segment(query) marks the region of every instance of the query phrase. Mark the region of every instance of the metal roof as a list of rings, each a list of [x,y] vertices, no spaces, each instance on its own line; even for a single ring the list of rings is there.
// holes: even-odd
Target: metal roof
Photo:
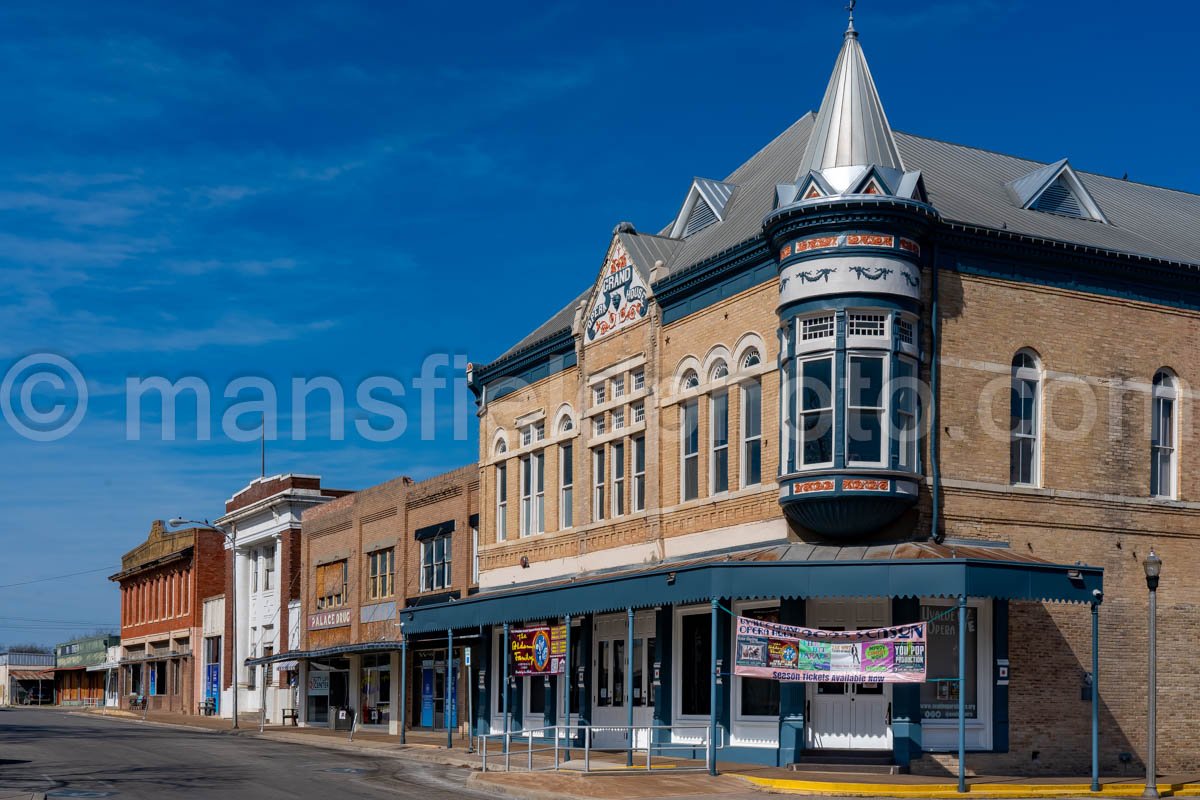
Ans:
[[[819,171],[830,168],[863,165],[874,165],[904,171],[904,166],[853,24],[845,33],[844,42],[817,116],[814,134],[807,143],[797,177],[812,171]]]

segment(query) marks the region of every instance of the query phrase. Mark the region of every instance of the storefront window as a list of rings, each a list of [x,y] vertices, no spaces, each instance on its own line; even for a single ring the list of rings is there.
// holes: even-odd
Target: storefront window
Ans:
[[[737,678],[740,685],[740,715],[746,717],[755,716],[778,717],[780,708],[779,681],[762,678]],[[743,616],[765,622],[779,623],[779,608],[777,607],[745,609],[739,613]]]
[[[958,609],[952,606],[940,605],[924,605],[922,609],[922,619],[929,622],[927,634],[927,681],[921,685],[921,714],[923,720],[958,719],[959,685],[955,680],[937,680],[958,677],[959,641]],[[979,640],[978,607],[967,607],[965,694],[966,719],[978,719],[978,660]]]

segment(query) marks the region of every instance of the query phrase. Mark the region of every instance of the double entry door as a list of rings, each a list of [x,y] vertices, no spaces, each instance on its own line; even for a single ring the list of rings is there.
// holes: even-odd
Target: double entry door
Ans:
[[[652,682],[655,645],[655,611],[635,612],[632,644],[633,670],[629,675],[628,619],[626,614],[598,616],[594,620],[592,664],[592,705],[593,745],[599,748],[621,749],[629,747],[631,732],[627,730],[629,705],[633,707],[633,723],[635,727],[652,725],[654,700]],[[646,731],[632,731],[633,747],[646,747]]]
[[[874,683],[819,682],[807,684],[806,747],[811,749],[862,750],[890,750],[892,746],[891,717],[892,688],[890,684]],[[890,624],[890,602],[887,598],[875,599],[863,600],[809,601],[806,605],[807,627],[831,630],[851,630],[884,627]]]

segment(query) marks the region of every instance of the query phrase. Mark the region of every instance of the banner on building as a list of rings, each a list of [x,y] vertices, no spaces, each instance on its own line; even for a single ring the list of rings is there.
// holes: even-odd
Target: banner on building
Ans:
[[[516,629],[511,631],[510,648],[514,664],[514,675],[519,676],[530,676],[562,673],[565,666],[566,647],[565,642],[566,635],[565,626],[544,626],[525,629]]]
[[[850,631],[836,631],[790,626],[737,616],[737,626],[734,674],[792,682],[909,683],[924,682],[926,674],[926,623],[919,623]]]

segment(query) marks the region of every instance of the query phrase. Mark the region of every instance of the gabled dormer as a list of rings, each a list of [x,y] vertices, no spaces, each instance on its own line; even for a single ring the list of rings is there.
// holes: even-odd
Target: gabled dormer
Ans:
[[[1007,187],[1014,199],[1021,208],[1064,216],[1107,223],[1107,219],[1077,174],[1065,158],[1028,173],[1008,183]]]
[[[717,222],[723,221],[726,216],[726,207],[735,188],[733,184],[702,178],[695,178],[682,207],[670,231],[670,238],[685,238]]]

